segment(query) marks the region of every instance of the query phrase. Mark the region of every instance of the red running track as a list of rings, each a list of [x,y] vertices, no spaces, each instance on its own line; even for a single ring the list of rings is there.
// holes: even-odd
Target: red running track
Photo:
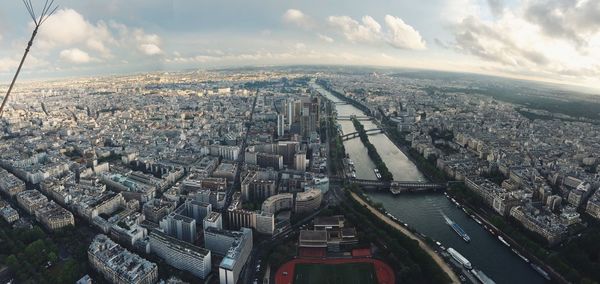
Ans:
[[[369,258],[339,258],[317,259],[310,259],[298,258],[287,262],[278,269],[275,278],[275,284],[293,284],[294,278],[294,269],[297,264],[317,264],[321,263],[328,264],[357,263],[372,263],[375,269],[378,284],[395,284],[395,275],[391,267],[381,260]]]

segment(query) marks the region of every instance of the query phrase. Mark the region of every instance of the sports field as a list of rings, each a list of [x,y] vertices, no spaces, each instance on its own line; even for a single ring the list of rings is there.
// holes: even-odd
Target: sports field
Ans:
[[[300,263],[296,264],[294,276],[294,284],[350,284],[354,283],[359,284],[376,284],[377,280],[373,263],[368,262],[357,262],[353,263],[326,264],[304,263]]]

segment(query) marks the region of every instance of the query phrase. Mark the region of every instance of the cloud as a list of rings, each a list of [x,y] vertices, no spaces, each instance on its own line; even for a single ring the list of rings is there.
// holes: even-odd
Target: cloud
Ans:
[[[16,70],[21,59],[22,54],[21,54],[10,57],[0,57],[0,73],[5,73],[10,72],[12,76]],[[31,70],[43,67],[48,66],[48,62],[37,57],[31,54],[26,58],[26,65],[25,63],[22,70]]]
[[[131,28],[123,24],[116,22],[112,21],[108,23],[110,27],[115,30],[118,36],[117,44],[122,47],[128,48],[140,51],[142,55],[152,56],[164,53],[161,46],[162,41],[160,37],[156,34],[152,34],[146,33],[143,29],[139,28]]]
[[[580,46],[584,46],[588,43],[590,36],[600,31],[600,2],[596,0],[582,0],[578,1],[564,0],[536,0],[527,2],[524,8],[524,18],[530,22],[540,27],[543,33],[551,37],[567,39]]]
[[[521,5],[510,8],[504,7],[502,14],[492,19],[485,19],[478,15],[473,15],[466,17],[452,27],[453,42],[439,42],[461,53],[468,54],[481,59],[486,62],[475,62],[480,66],[485,66],[485,70],[495,70],[506,74],[528,76],[572,83],[579,82],[597,82],[600,75],[600,28],[594,29],[594,18],[566,16],[574,14],[566,0],[562,2],[562,13],[555,9],[557,1],[546,1],[547,6],[541,5],[537,2],[526,2]],[[574,27],[575,22],[581,23],[581,30]],[[580,1],[579,5],[583,7],[590,2]],[[595,14],[595,10],[590,8],[588,13]],[[564,22],[566,17],[571,17],[568,23]]]
[[[367,15],[362,17],[361,22],[355,20],[348,16],[332,16],[328,17],[329,24],[340,31],[348,41],[356,43],[386,43],[396,48],[402,49],[421,50],[426,48],[426,45],[420,34],[411,26],[405,23],[401,18],[389,15],[384,18],[386,30],[383,30],[381,25],[375,19]]]
[[[157,55],[162,53],[162,50],[157,45],[150,43],[148,44],[142,44],[139,46],[139,50],[145,54],[148,55]]]
[[[212,55],[208,53],[204,53],[190,56],[183,56],[165,57],[163,61],[167,64],[174,64],[178,66],[184,66],[197,67],[198,65],[209,66],[235,65],[254,64],[280,64],[284,63],[289,64],[305,64],[309,63],[330,64],[372,64],[374,60],[390,65],[392,57],[388,56],[383,53],[373,53],[365,51],[361,54],[340,50],[333,52],[329,52],[321,50],[315,50],[305,46],[299,46],[291,44],[285,50],[275,51],[255,50],[257,51],[245,50],[240,53],[231,52],[219,55]]]
[[[454,23],[459,22],[466,17],[480,14],[482,10],[480,4],[480,0],[444,0],[439,15],[441,19],[445,24],[450,23]]]
[[[334,39],[328,36],[321,34],[317,34],[318,38],[328,43],[333,43],[334,41]]]
[[[301,42],[297,43],[294,46],[295,49],[298,50],[305,50],[307,48],[306,44],[305,44]]]
[[[362,19],[362,24],[348,16],[329,16],[328,19],[329,24],[335,28],[339,29],[345,37],[348,40],[352,42],[373,42],[381,38],[381,27],[372,17],[368,16],[364,16]]]
[[[510,33],[510,28],[503,26],[484,23],[480,19],[473,17],[468,17],[461,22],[458,26],[455,34],[456,46],[461,51],[474,55],[483,59],[513,66],[544,65],[549,63],[549,59],[540,51],[531,49],[527,44],[517,42],[517,39],[511,37],[514,33]]]
[[[60,53],[60,59],[71,63],[80,64],[88,63],[92,61],[93,59],[88,53],[77,48],[72,48],[74,49],[70,49],[62,50]]]
[[[504,11],[504,5],[503,0],[487,0],[488,5],[490,9],[490,12],[496,17],[498,17],[502,15]]]
[[[76,45],[83,45],[92,50],[101,53],[105,56],[109,56],[110,52],[106,45],[116,42],[105,22],[101,21],[95,24],[88,22],[83,16],[73,9],[62,9],[57,11],[54,15],[50,17],[40,29],[37,45],[42,49],[51,49],[57,47],[70,47]]]
[[[138,49],[143,52],[143,54],[152,56],[153,55],[157,55],[163,53],[162,49],[160,47],[160,43],[161,41],[159,36],[155,34],[145,34],[143,30],[139,29],[135,29],[132,34],[135,41],[138,46]]]
[[[386,43],[396,48],[417,50],[426,48],[426,45],[418,31],[398,17],[387,15],[384,17],[387,30],[383,32],[382,25],[372,17],[368,15],[363,16],[360,21],[344,15],[340,16],[327,16],[327,24],[336,31],[342,34],[345,39],[353,43],[368,43],[373,44],[382,43]],[[317,23],[301,11],[296,9],[288,9],[282,17],[284,22],[294,24],[308,30],[317,28]],[[332,43],[334,39],[317,32],[317,37],[325,42]]]
[[[48,19],[40,30],[36,47],[45,52],[51,52],[56,49],[61,50],[59,56],[64,62],[80,64],[94,61],[99,62],[92,55],[96,55],[106,60],[116,57],[116,62],[128,57],[139,55],[152,56],[162,53],[161,40],[158,35],[146,33],[143,29],[130,27],[115,21],[99,21],[94,24],[85,19],[83,15],[72,9],[61,9]]]
[[[7,57],[2,57],[4,58],[0,58],[0,72],[6,72],[10,71],[18,66],[19,60],[15,58]]]
[[[364,25],[365,26],[371,31],[375,32],[376,33],[380,33],[381,31],[381,25],[370,16],[367,15],[362,18],[362,21]]]
[[[412,26],[408,25],[401,19],[390,15],[385,15],[385,22],[390,31],[388,41],[391,45],[397,48],[406,49],[421,50],[426,48],[425,42],[423,40],[421,36]]]
[[[435,44],[442,48],[447,49],[451,48],[450,47],[447,43],[438,38],[435,38],[434,40]]]
[[[314,22],[309,16],[305,15],[302,11],[295,9],[289,9],[283,14],[282,18],[284,22],[291,24],[293,24],[305,29],[310,29],[314,27]]]

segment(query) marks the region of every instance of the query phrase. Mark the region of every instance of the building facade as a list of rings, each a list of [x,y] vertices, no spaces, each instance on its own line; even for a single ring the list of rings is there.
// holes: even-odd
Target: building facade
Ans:
[[[211,251],[174,238],[154,228],[150,233],[149,238],[151,251],[161,257],[170,265],[179,269],[187,271],[198,277],[205,279],[211,270]]]

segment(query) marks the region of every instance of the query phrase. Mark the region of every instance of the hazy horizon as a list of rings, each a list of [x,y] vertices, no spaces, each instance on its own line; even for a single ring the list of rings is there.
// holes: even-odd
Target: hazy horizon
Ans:
[[[414,68],[426,70],[473,73],[562,84],[598,91],[600,83],[600,2],[582,0],[569,2],[553,0],[455,0],[439,0],[417,3],[406,1],[386,1],[341,3],[312,1],[229,1],[225,3],[202,1],[190,3],[181,0],[87,1],[61,0],[59,9],[41,29],[26,62],[21,80],[37,80],[194,69],[234,68],[240,66],[339,65],[393,68]],[[33,27],[31,19],[20,0],[0,4],[0,77],[3,85],[11,79]],[[43,1],[34,1],[40,10]]]

